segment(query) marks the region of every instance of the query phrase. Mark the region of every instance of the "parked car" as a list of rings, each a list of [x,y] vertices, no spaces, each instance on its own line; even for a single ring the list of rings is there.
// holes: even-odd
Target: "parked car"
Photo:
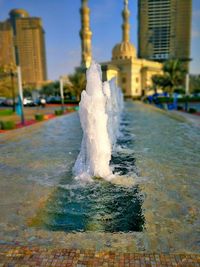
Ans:
[[[35,106],[39,105],[39,99],[35,100],[34,100],[30,97],[26,97],[28,98],[24,98],[23,101],[23,105],[26,106]]]
[[[4,97],[0,97],[0,105],[4,105],[4,101],[7,99]]]
[[[12,106],[13,104],[13,100],[14,99],[8,98],[4,100],[2,104],[4,106]]]
[[[49,103],[56,103],[61,101],[61,97],[59,96],[50,96],[46,98],[46,102]]]
[[[32,98],[24,98],[23,101],[23,105],[26,106],[34,106],[34,103]]]

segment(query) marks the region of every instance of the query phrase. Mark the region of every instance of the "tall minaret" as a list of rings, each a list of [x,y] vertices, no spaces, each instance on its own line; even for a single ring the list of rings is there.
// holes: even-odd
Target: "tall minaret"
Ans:
[[[135,58],[136,58],[136,50],[134,46],[130,41],[130,27],[129,20],[130,12],[128,8],[128,0],[123,0],[124,2],[124,7],[122,13],[123,22],[122,27],[122,42],[118,44],[115,45],[112,51],[112,60],[130,59]]]
[[[124,10],[122,12],[123,21],[122,28],[122,41],[125,42],[129,42],[130,40],[130,27],[129,20],[130,12],[128,8],[128,0],[124,0]]]
[[[82,57],[81,62],[82,66],[88,68],[90,65],[92,60],[91,41],[92,33],[90,29],[90,9],[89,9],[87,4],[88,2],[88,0],[80,0],[82,1],[81,10],[80,8],[81,20],[81,28],[80,33],[82,52]]]

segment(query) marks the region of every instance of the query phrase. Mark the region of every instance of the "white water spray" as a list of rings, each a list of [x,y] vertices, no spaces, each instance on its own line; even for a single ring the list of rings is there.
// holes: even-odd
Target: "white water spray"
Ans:
[[[120,116],[123,106],[123,97],[121,91],[116,86],[114,80],[102,83],[102,74],[100,65],[93,62],[87,72],[87,83],[86,90],[83,91],[81,95],[81,100],[79,106],[79,113],[81,124],[83,131],[83,137],[81,146],[81,150],[76,161],[73,169],[75,176],[81,179],[86,179],[93,176],[109,179],[113,175],[109,165],[111,158],[112,148],[116,141],[119,125]]]

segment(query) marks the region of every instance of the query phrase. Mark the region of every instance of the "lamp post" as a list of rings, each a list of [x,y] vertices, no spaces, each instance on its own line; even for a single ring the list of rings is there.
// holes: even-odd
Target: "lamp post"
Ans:
[[[24,117],[23,102],[23,94],[22,81],[21,74],[21,70],[20,66],[17,66],[17,70],[18,82],[19,100],[20,109],[21,121],[21,122],[24,126],[25,121]]]
[[[186,87],[185,92],[185,96],[186,94],[185,100],[186,98],[185,103],[185,111],[188,111],[188,105],[189,91],[189,84],[190,80],[189,82],[190,76],[189,78],[189,73],[186,74],[185,85],[185,89]]]
[[[189,95],[189,84],[190,80],[189,73],[186,74],[185,89],[186,87],[185,94],[188,95]]]
[[[4,73],[5,73],[4,77],[9,76],[10,76],[11,85],[12,97],[12,107],[14,113],[15,111],[15,103],[16,105],[15,100],[15,81],[14,81],[16,70],[15,72],[15,67],[13,63],[8,64],[10,65],[5,65],[4,68]]]
[[[14,78],[15,74],[11,68],[10,70],[11,84],[12,95],[13,105],[13,112],[15,112],[15,104],[16,106],[15,99],[15,91]]]
[[[64,112],[64,99],[63,86],[63,78],[61,75],[59,81],[60,79],[60,91],[61,99],[62,109]]]

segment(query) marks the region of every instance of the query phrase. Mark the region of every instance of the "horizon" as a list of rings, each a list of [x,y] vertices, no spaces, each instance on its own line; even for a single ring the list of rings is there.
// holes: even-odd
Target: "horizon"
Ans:
[[[46,55],[48,79],[51,80],[57,80],[60,75],[65,75],[73,73],[75,67],[80,66],[81,56],[81,43],[79,33],[81,26],[79,10],[82,2],[79,0],[70,1],[60,0],[59,4],[54,0],[49,1],[45,0],[41,1],[37,0],[28,2],[25,0],[10,0],[9,2],[5,0],[0,0],[0,6],[1,10],[0,17],[0,22],[8,19],[10,10],[17,8],[24,9],[29,13],[30,17],[41,17],[45,34]],[[123,1],[107,0],[103,0],[100,2],[95,0],[93,1],[89,1],[90,15],[90,26],[93,34],[92,39],[92,43],[93,59],[99,62],[107,61],[111,59],[112,53],[112,49],[117,43],[121,42],[121,38],[122,34],[121,29],[122,19],[121,14],[123,6]],[[193,59],[190,64],[190,74],[200,74],[200,55],[199,51],[200,43],[200,27],[199,23],[200,13],[200,2],[197,0],[193,0],[192,28],[191,33],[191,58]],[[130,30],[131,41],[137,49],[138,45],[137,34],[138,29],[137,24],[137,1],[134,1],[132,5],[129,0],[129,8],[131,13],[130,20],[131,29]]]

